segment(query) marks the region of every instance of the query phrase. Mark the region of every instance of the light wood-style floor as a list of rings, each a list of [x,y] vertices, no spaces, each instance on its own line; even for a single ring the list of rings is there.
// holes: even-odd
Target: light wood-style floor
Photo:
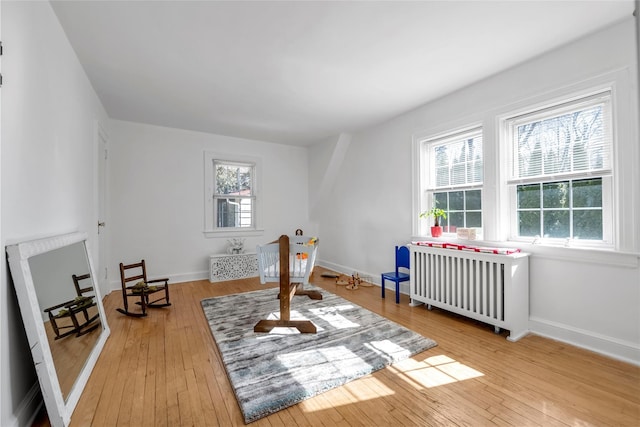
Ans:
[[[387,368],[262,419],[252,424],[257,426],[459,426],[505,425],[516,426],[640,426],[640,368],[555,341],[531,335],[515,343],[505,341],[506,334],[496,335],[491,327],[438,310],[428,311],[424,306],[410,307],[406,295],[397,306],[391,291],[383,301],[378,286],[351,291],[336,285],[334,279],[320,278],[323,268],[317,268],[311,282],[437,341],[439,345],[404,362]],[[146,319],[128,318],[114,311],[121,303],[120,294],[114,291],[104,301],[112,333],[73,415],[71,426],[224,426],[245,425],[200,305],[203,298],[264,288],[256,278],[213,284],[203,281],[171,285],[172,308],[153,310]]]
[[[56,371],[61,390],[65,400],[70,392],[85,362],[92,350],[97,340],[102,329],[99,327],[81,336],[70,335],[64,338],[57,340],[55,338],[55,333],[50,321],[45,321],[44,326]],[[58,327],[63,326],[73,327],[71,322],[68,318],[59,321]],[[97,314],[97,307],[92,307],[88,310],[90,318]],[[61,329],[62,333],[71,329]],[[94,321],[92,325],[98,322]],[[80,323],[83,319],[81,316]]]

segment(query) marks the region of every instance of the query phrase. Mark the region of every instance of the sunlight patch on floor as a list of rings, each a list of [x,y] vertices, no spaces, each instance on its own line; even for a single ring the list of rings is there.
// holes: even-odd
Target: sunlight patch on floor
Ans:
[[[355,323],[341,315],[339,312],[353,309],[353,305],[340,305],[338,306],[326,307],[318,309],[310,309],[309,311],[314,315],[324,320],[337,329],[353,328],[361,325]]]
[[[336,389],[324,393],[322,398],[313,398],[299,403],[303,412],[310,412],[329,409],[358,402],[383,398],[395,394],[395,391],[386,386],[383,382],[370,375],[365,377],[360,378],[356,381],[341,386],[340,390]]]
[[[296,352],[284,353],[277,355],[276,359],[283,367],[287,369],[289,375],[301,384],[309,382],[309,371],[300,367],[301,361],[304,362],[302,366],[309,365],[307,366],[322,364],[325,368],[321,376],[318,376],[312,379],[319,380],[326,378],[331,378],[331,374],[348,377],[353,370],[355,365],[366,371],[373,368],[363,360],[355,353],[345,346],[328,346]]]
[[[440,386],[483,376],[484,374],[445,355],[438,355],[426,359],[422,361],[418,361],[411,358],[397,363],[386,368],[418,390]],[[363,401],[379,399],[395,394],[395,391],[373,375],[369,375],[353,382],[345,384],[338,389],[331,390],[324,394],[326,398],[316,398],[301,402],[299,405],[304,412],[310,412],[324,410]]]
[[[366,347],[371,350],[371,351],[381,355],[395,355],[396,359],[398,356],[402,357],[406,357],[410,356],[410,352],[402,347],[396,344],[389,340],[383,340],[381,341],[373,341],[362,344]]]
[[[325,330],[316,324],[319,322],[313,322],[314,316],[322,319],[336,329],[340,329],[355,328],[361,326],[353,322],[339,313],[342,311],[353,309],[353,305],[338,305],[340,306],[326,307],[319,309],[312,309],[308,311],[312,314],[305,317],[301,312],[294,310],[290,310],[290,320],[311,320],[316,327],[318,332]],[[269,339],[275,336],[282,335],[300,334],[300,331],[294,327],[274,327],[271,331],[258,339]],[[266,318],[268,320],[280,320],[280,312],[270,312]]]
[[[417,389],[435,387],[483,376],[484,374],[449,357],[442,355],[427,358],[423,361],[417,361],[413,359],[408,359],[393,365],[389,369],[394,370],[403,379]]]

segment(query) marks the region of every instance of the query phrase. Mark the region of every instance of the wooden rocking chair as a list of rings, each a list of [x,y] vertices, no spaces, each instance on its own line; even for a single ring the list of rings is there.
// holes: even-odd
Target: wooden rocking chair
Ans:
[[[134,317],[143,317],[147,315],[147,308],[153,308],[166,307],[171,305],[169,295],[168,278],[164,278],[149,280],[147,279],[145,259],[140,262],[126,265],[120,262],[120,273],[124,308],[118,308],[117,311],[123,314]],[[141,306],[141,312],[134,312],[129,310],[128,298],[133,298],[139,300],[135,303]],[[160,296],[152,300],[150,297],[156,293]],[[136,283],[130,286],[130,282]]]
[[[90,274],[81,275],[79,276],[74,274],[72,277],[77,294],[76,298],[45,309],[44,312],[48,315],[50,323],[55,335],[54,339],[57,340],[74,334],[78,337],[88,333],[100,326],[100,322],[96,322],[100,316],[95,308],[93,316],[90,312],[90,308],[97,307],[93,296],[88,296],[82,295],[94,290],[92,286],[81,288],[79,282],[90,278]]]

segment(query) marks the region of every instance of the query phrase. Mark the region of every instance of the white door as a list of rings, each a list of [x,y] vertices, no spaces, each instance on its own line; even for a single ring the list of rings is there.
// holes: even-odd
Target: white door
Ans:
[[[108,140],[106,133],[98,121],[96,124],[96,135],[98,159],[98,223],[96,224],[98,232],[98,255],[96,273],[98,275],[97,282],[103,297],[110,292],[108,268],[108,227],[106,211],[107,187]]]

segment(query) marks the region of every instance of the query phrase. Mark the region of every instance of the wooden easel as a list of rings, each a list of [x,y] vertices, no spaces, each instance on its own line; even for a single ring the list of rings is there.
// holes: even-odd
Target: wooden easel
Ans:
[[[314,324],[308,320],[290,320],[291,299],[296,295],[305,295],[313,299],[322,299],[321,293],[317,291],[298,289],[301,283],[290,283],[290,271],[289,267],[290,251],[289,236],[283,235],[278,239],[279,249],[279,271],[280,275],[279,282],[280,319],[276,320],[261,319],[254,327],[254,332],[262,332],[267,333],[276,327],[293,327],[302,333],[316,333],[317,330]]]

